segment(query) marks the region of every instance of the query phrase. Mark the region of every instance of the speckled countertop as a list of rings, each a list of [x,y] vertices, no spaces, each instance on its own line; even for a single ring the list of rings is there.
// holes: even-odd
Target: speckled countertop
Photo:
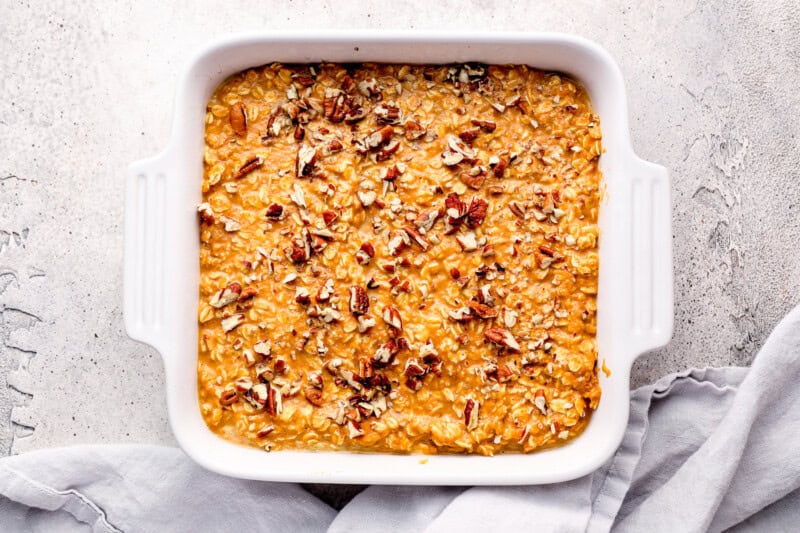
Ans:
[[[675,0],[633,10],[624,1],[527,4],[485,1],[466,8],[462,2],[228,1],[165,2],[146,0],[133,3],[97,2],[94,7],[59,0],[46,3],[3,2],[0,12],[0,262],[0,454],[68,444],[123,442],[173,443],[164,406],[163,366],[155,351],[129,340],[124,333],[121,307],[123,180],[127,163],[158,152],[167,143],[176,80],[183,65],[208,39],[234,31],[330,28],[557,30],[584,35],[604,45],[620,63],[627,83],[634,148],[643,158],[661,163],[672,171],[673,186],[676,316],[674,341],[666,348],[643,357],[634,365],[634,386],[688,366],[747,365],[775,323],[800,298],[800,148],[799,144],[800,6],[790,0],[759,3],[754,1],[704,2]]]

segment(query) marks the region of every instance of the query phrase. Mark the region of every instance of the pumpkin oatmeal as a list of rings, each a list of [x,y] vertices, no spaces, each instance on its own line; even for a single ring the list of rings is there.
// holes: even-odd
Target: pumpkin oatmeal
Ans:
[[[582,433],[600,399],[595,343],[601,136],[599,120],[583,87],[566,77],[521,66],[415,66],[386,64],[289,66],[275,64],[246,70],[227,79],[211,96],[206,117],[203,202],[199,207],[201,238],[198,382],[200,408],[208,427],[226,439],[269,449],[346,450],[390,452],[495,454],[508,451],[528,452],[561,444]]]

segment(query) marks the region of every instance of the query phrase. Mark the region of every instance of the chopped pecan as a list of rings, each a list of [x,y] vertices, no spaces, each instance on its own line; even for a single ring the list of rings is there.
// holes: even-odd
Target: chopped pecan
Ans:
[[[521,349],[519,344],[513,336],[507,329],[497,327],[488,329],[484,333],[484,337],[490,341],[503,347],[510,349],[511,351],[519,353]]]
[[[427,132],[426,128],[418,121],[409,119],[405,121],[404,126],[404,134],[407,140],[415,140],[420,138],[426,134]]]
[[[367,115],[367,111],[360,105],[354,104],[347,110],[344,116],[344,121],[348,124],[354,124],[364,119]]]
[[[453,166],[465,161],[474,161],[475,155],[475,151],[466,145],[456,136],[449,134],[447,137],[447,148],[442,154],[443,161],[446,166]]]
[[[469,431],[476,429],[478,425],[479,410],[480,404],[471,398],[467,399],[465,407],[464,412],[465,423]]]
[[[322,212],[322,216],[325,224],[326,226],[330,226],[338,217],[338,216],[335,212],[328,210]]]
[[[477,197],[472,199],[468,209],[467,218],[467,226],[473,229],[482,224],[483,221],[487,213],[488,205],[486,200]]]
[[[448,310],[448,315],[452,320],[463,323],[468,322],[472,319],[472,316],[470,308],[465,306],[449,311]]]
[[[307,288],[303,287],[297,287],[295,294],[295,301],[302,305],[306,305],[310,304],[310,293]]]
[[[481,129],[479,128],[471,128],[473,129],[466,130],[462,132],[458,135],[460,139],[466,143],[472,143],[480,135]]]
[[[225,333],[229,332],[236,328],[240,325],[244,323],[245,319],[245,314],[237,313],[222,319],[221,322],[222,328]]]
[[[403,329],[402,320],[398,310],[394,307],[390,305],[385,307],[382,313],[382,317],[385,322],[388,326],[394,330],[401,333]]]
[[[274,430],[275,429],[274,425],[268,424],[263,426],[256,432],[256,436],[259,438],[264,438],[271,434]]]
[[[231,218],[224,216],[220,216],[220,222],[223,223],[226,232],[236,232],[240,230],[241,226],[239,222]]]
[[[332,154],[337,153],[343,149],[343,145],[340,140],[336,139],[332,139],[328,144],[326,150],[328,155]]]
[[[471,124],[478,127],[483,130],[489,133],[493,132],[497,127],[495,122],[482,120],[472,119]]]
[[[406,247],[410,245],[410,238],[407,232],[398,230],[394,230],[389,233],[388,248],[391,256],[398,256]]]
[[[358,438],[364,435],[364,432],[360,425],[357,421],[352,419],[348,419],[347,422],[348,434],[351,439]]]
[[[268,340],[263,340],[254,344],[253,349],[254,352],[265,357],[269,357],[271,354],[271,342]]]
[[[377,197],[377,192],[370,190],[359,190],[356,194],[359,200],[363,207],[368,207],[372,205],[376,201]]]
[[[341,86],[341,90],[347,93],[352,93],[356,88],[356,84],[350,75],[345,75],[342,79]]]
[[[495,177],[502,178],[508,165],[507,159],[495,156],[491,156],[489,160],[489,165],[493,170]]]
[[[213,295],[209,302],[211,306],[219,309],[233,302],[237,301],[242,291],[242,287],[240,283],[236,282],[232,282]]]
[[[282,205],[277,203],[271,203],[267,208],[265,217],[273,221],[278,221],[284,219],[284,209]]]
[[[419,245],[422,250],[426,251],[430,248],[430,244],[426,238],[418,231],[414,228],[409,226],[404,227],[404,231],[408,234],[412,241]]]
[[[294,73],[292,76],[293,81],[304,87],[309,87],[313,86],[315,82],[314,78],[308,75]]]
[[[543,389],[538,389],[534,395],[534,404],[544,416],[547,416],[547,407],[546,398]]]
[[[305,131],[302,125],[298,124],[295,128],[293,135],[294,139],[299,141],[303,139],[305,135]]]
[[[237,136],[245,136],[247,133],[247,119],[246,108],[242,102],[237,102],[230,108],[229,117],[230,124]]]
[[[457,279],[461,276],[460,271],[456,268],[455,267],[450,269],[450,274],[453,279]]]
[[[477,239],[474,232],[469,231],[464,233],[456,235],[456,239],[463,251],[467,252],[476,250],[478,248],[478,244]]]
[[[266,405],[266,409],[269,414],[273,416],[280,415],[283,409],[282,402],[282,395],[281,391],[274,386],[269,385],[268,395]]]
[[[555,256],[555,251],[547,246],[541,245],[538,248],[541,253],[551,258]]]
[[[427,369],[420,363],[418,359],[414,358],[408,358],[405,363],[403,373],[406,377],[413,378],[421,378],[427,373]]]
[[[350,311],[355,315],[365,315],[369,310],[369,298],[364,288],[360,286],[352,286],[350,289],[350,297],[349,301]]]
[[[197,209],[201,224],[202,223],[212,225],[215,221],[214,213],[209,203],[205,202],[199,205]]]
[[[516,201],[511,201],[508,205],[509,209],[513,214],[519,218],[524,220],[526,213],[526,209],[524,205]]]
[[[391,339],[378,347],[371,360],[374,366],[379,367],[390,365],[399,351],[400,351],[400,347],[396,341]]]
[[[375,255],[375,250],[373,245],[369,242],[364,242],[356,254],[356,261],[361,265],[367,265],[370,261]]]
[[[497,318],[498,314],[497,310],[489,306],[476,301],[472,301],[468,302],[468,307],[472,310],[473,314],[483,319]]]
[[[240,179],[244,177],[251,172],[262,166],[264,161],[261,156],[253,156],[244,162],[244,163],[236,172],[233,176],[234,179]]]
[[[385,173],[382,178],[382,180],[387,181],[393,181],[402,174],[402,172],[397,165],[393,165],[393,166],[386,169]]]
[[[222,391],[219,398],[219,403],[224,406],[230,405],[238,401],[238,396],[236,390],[232,388],[229,388]]]
[[[486,179],[485,174],[481,174],[473,175],[468,172],[462,172],[459,176],[459,178],[464,184],[473,189],[480,189]]]
[[[387,103],[380,103],[375,106],[373,110],[379,123],[390,124],[396,124],[400,122],[401,117],[400,108],[395,105],[391,102]]]
[[[303,391],[305,398],[313,405],[319,407],[323,405],[324,403],[322,390],[316,387],[312,386],[306,386]]]
[[[257,289],[253,287],[248,287],[243,289],[243,290],[239,297],[239,302],[245,302],[253,298],[257,295]]]
[[[358,330],[361,334],[365,332],[372,327],[376,326],[376,322],[374,318],[370,316],[366,316],[362,315],[357,317]]]
[[[323,103],[323,117],[334,123],[341,122],[344,118],[348,108],[349,98],[345,93],[338,89],[332,88],[326,88]]]
[[[394,140],[385,145],[379,149],[376,155],[376,161],[384,161],[388,159],[399,150],[400,146],[400,141]]]
[[[418,215],[414,222],[415,226],[422,232],[426,233],[432,229],[435,223],[441,216],[443,211],[439,208],[435,208],[423,212]]]
[[[309,176],[311,175],[315,165],[317,156],[317,151],[313,147],[306,145],[301,145],[297,152],[296,170],[296,174],[298,178]]]
[[[376,96],[380,94],[380,88],[376,79],[371,77],[369,80],[363,80],[358,83],[357,86],[359,92],[366,97]]]
[[[367,148],[374,150],[384,145],[389,142],[394,132],[392,125],[386,125],[368,135],[365,141]]]
[[[326,302],[330,299],[333,294],[334,290],[334,282],[332,278],[328,278],[323,284],[321,288],[319,289],[315,298],[317,302]]]

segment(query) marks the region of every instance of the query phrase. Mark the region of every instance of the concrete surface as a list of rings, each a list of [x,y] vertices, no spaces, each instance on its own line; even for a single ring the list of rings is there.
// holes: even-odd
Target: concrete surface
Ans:
[[[167,142],[177,75],[194,52],[211,38],[235,31],[271,29],[363,28],[555,30],[578,33],[600,42],[618,59],[627,81],[633,143],[641,157],[669,166],[673,174],[676,324],[672,345],[640,359],[634,367],[634,386],[689,366],[747,364],[773,326],[800,297],[800,190],[798,128],[800,121],[800,44],[800,7],[793,1],[667,1],[631,9],[626,1],[518,2],[485,1],[469,7],[459,1],[317,2],[156,1],[83,3],[54,0],[46,3],[3,2],[0,11],[0,341],[0,453],[16,453],[37,448],[82,443],[134,442],[173,443],[165,412],[162,362],[151,349],[126,339],[121,311],[123,172],[130,161],[157,153]]]

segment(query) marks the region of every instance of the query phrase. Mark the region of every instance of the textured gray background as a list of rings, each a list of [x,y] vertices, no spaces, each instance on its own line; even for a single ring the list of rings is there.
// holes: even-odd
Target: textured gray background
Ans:
[[[747,364],[778,319],[798,300],[800,281],[798,140],[800,60],[800,10],[794,1],[726,2],[667,1],[630,9],[625,2],[572,1],[531,4],[486,0],[468,8],[461,2],[285,2],[185,1],[166,6],[155,0],[139,0],[132,6],[101,1],[95,5],[55,0],[45,3],[2,2],[0,14],[0,454],[76,443],[135,442],[172,443],[164,405],[162,363],[152,350],[125,338],[121,310],[123,174],[128,162],[155,153],[167,144],[176,81],[183,64],[210,38],[234,31],[280,28],[364,28],[558,30],[581,34],[602,43],[620,63],[628,87],[633,144],[640,155],[672,169],[677,319],[674,340],[667,348],[641,358],[634,368],[634,386],[688,366]]]

